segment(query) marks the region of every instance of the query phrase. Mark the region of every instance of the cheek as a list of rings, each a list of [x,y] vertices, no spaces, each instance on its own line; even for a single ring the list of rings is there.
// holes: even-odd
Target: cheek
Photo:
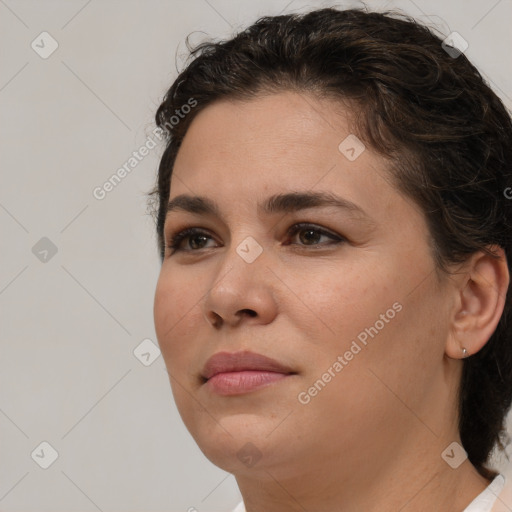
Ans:
[[[332,389],[339,387],[341,392],[357,386],[358,391],[356,401],[364,398],[366,392],[360,381],[364,373],[368,386],[380,384],[369,370],[383,376],[387,382],[394,382],[399,377],[408,381],[414,380],[414,370],[420,357],[425,356],[418,349],[418,323],[426,320],[428,325],[433,318],[425,319],[420,311],[424,307],[425,289],[420,290],[418,296],[407,295],[408,281],[391,265],[387,265],[381,258],[380,265],[372,270],[368,265],[365,270],[352,267],[349,273],[334,269],[323,276],[317,275],[306,284],[303,280],[296,293],[309,308],[308,317],[314,319],[315,325],[305,323],[303,316],[300,321],[302,330],[308,332],[308,341],[318,345],[310,350],[313,373],[307,375],[314,381],[342,355],[343,359],[342,379],[337,379]]]
[[[327,266],[319,273],[309,273],[309,277],[306,281],[303,276],[295,281],[294,293],[301,300],[297,302],[297,307],[301,308],[304,304],[307,308],[307,315],[301,316],[302,319],[310,318],[328,339],[332,339],[339,345],[357,335],[359,331],[373,324],[392,304],[388,283],[376,277],[368,268],[363,269],[352,266],[348,268],[338,264],[337,266]]]
[[[162,272],[156,286],[154,301],[154,321],[157,338],[168,369],[172,366],[177,367],[182,359],[187,356],[187,352],[193,349],[193,345],[187,338],[192,332],[190,328],[191,323],[197,325],[202,318],[201,307],[201,295],[189,278],[180,277],[179,273]]]

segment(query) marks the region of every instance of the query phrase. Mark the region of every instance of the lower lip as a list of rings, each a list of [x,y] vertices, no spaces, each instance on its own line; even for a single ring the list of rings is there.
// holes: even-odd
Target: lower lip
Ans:
[[[221,395],[235,395],[242,394],[262,388],[289,377],[292,374],[285,374],[276,372],[262,371],[239,371],[237,372],[231,372],[219,373],[209,379],[205,384],[214,392]]]

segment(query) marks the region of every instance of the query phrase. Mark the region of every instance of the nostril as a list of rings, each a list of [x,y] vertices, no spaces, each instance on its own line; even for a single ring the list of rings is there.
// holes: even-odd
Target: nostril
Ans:
[[[212,312],[204,314],[205,319],[214,327],[219,327],[222,323],[222,318],[218,314],[214,312]]]

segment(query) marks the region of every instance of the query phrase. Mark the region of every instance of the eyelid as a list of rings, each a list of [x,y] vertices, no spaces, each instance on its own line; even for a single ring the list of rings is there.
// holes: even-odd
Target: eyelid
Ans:
[[[165,245],[166,249],[172,249],[175,253],[179,250],[174,248],[174,245],[180,243],[184,240],[191,236],[196,235],[204,235],[210,238],[215,240],[215,236],[208,230],[197,226],[192,226],[172,231],[169,235],[165,237],[166,240]],[[178,251],[185,252],[199,252],[192,250],[184,251],[180,250]]]
[[[305,244],[287,243],[286,246],[290,246],[294,248],[302,249],[304,248],[310,250],[321,249],[327,246],[339,244],[344,242],[348,242],[347,238],[334,232],[329,229],[312,222],[295,222],[286,230],[285,237],[291,237],[301,231],[311,230],[317,232],[322,236],[326,236],[331,239],[331,243],[322,243],[309,245]],[[172,251],[171,254],[178,252],[191,253],[199,253],[203,250],[212,249],[212,247],[206,247],[199,249],[178,249],[179,245],[191,236],[198,235],[203,235],[216,241],[216,237],[208,229],[197,226],[189,226],[179,229],[173,230],[169,235],[168,239],[165,244],[165,249]]]
[[[309,222],[297,222],[292,225],[286,232],[287,236],[295,235],[298,231],[307,230],[308,228],[326,236],[331,237],[331,239],[340,241],[342,240],[346,240],[346,238],[334,232],[315,223]],[[326,244],[316,244],[322,247]]]

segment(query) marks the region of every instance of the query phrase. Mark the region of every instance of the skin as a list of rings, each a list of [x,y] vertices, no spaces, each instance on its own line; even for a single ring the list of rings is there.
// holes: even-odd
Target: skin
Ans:
[[[169,198],[186,193],[206,196],[217,203],[223,218],[173,211],[165,223],[166,238],[187,227],[203,228],[209,237],[191,237],[181,242],[181,252],[167,250],[155,292],[154,315],[157,336],[168,371],[175,400],[184,423],[207,458],[235,476],[248,512],[317,511],[432,511],[461,512],[488,484],[467,459],[454,470],[440,456],[452,441],[459,442],[456,393],[462,370],[462,346],[472,355],[487,343],[501,316],[509,280],[505,257],[495,261],[479,251],[449,277],[438,278],[428,243],[429,232],[421,209],[392,186],[386,174],[389,163],[368,146],[356,160],[350,162],[337,147],[353,131],[348,108],[339,102],[287,91],[259,97],[246,102],[223,100],[208,106],[193,119],[176,159]],[[207,359],[216,352],[247,349],[263,354],[291,366],[297,374],[265,388],[237,396],[218,396],[204,386],[199,376]],[[256,204],[272,194],[310,190],[332,192],[357,204],[374,220],[365,223],[345,211],[330,207],[314,208],[286,214],[257,215]],[[307,405],[296,398],[318,380],[365,328],[372,326],[396,301],[403,307]],[[328,236],[301,231],[288,237],[287,230],[297,222],[308,222],[346,239],[334,245]],[[264,250],[251,264],[241,258],[235,249],[250,235]],[[261,458],[251,466],[236,454],[248,441]]]

